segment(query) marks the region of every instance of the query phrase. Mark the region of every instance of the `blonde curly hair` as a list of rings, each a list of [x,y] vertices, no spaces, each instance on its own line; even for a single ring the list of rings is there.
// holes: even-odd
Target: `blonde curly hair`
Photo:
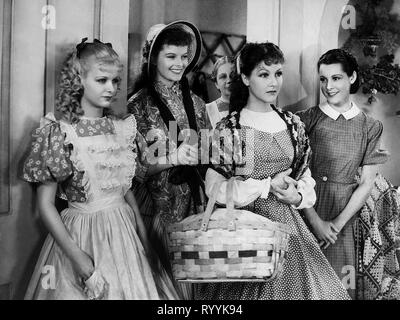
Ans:
[[[71,123],[76,123],[84,113],[80,103],[84,93],[84,89],[80,77],[85,77],[90,69],[91,66],[89,62],[89,57],[95,57],[95,61],[99,64],[106,65],[114,65],[121,69],[123,68],[118,55],[109,43],[106,44],[101,42],[96,39],[91,43],[86,43],[87,38],[83,38],[81,43],[76,46],[76,49],[69,53],[65,60],[60,74],[59,85],[59,89],[56,98],[56,110],[62,114],[63,119]],[[108,114],[112,114],[111,110],[104,110]],[[118,91],[120,88],[120,84],[118,84]]]

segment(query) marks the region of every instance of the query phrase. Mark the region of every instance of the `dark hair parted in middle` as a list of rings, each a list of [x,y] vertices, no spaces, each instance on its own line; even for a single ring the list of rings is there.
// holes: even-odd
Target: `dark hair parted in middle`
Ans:
[[[236,59],[236,74],[231,85],[230,112],[236,111],[240,114],[241,111],[247,103],[249,96],[249,89],[243,82],[241,78],[241,73],[248,77],[249,77],[254,69],[262,62],[269,66],[275,64],[283,64],[285,61],[283,53],[278,46],[270,42],[264,43],[247,43],[242,49]]]
[[[143,57],[140,76],[138,76],[133,85],[133,90],[128,95],[128,99],[142,88],[148,88],[154,86],[157,74],[157,59],[159,54],[163,48],[164,45],[172,45],[180,47],[188,46],[188,54],[189,62],[192,62],[196,56],[195,52],[200,44],[196,43],[195,38],[190,32],[194,33],[194,30],[189,28],[178,21],[174,24],[166,26],[164,25],[156,25],[151,28],[163,28],[160,32],[155,34],[151,39],[147,39],[142,49]],[[189,66],[185,70],[186,74],[189,70]]]
[[[172,26],[162,31],[158,37],[156,42],[154,44],[151,55],[150,60],[150,76],[149,74],[150,81],[154,81],[156,74],[156,66],[157,58],[164,45],[171,45],[181,47],[185,47],[185,46],[189,47],[193,40],[190,34],[183,29],[178,25],[176,26]],[[190,56],[191,52],[188,52],[189,57]]]
[[[324,64],[328,65],[333,64],[341,64],[343,70],[350,78],[355,71],[357,75],[355,82],[351,85],[350,89],[350,93],[353,94],[357,92],[360,86],[359,71],[359,67],[356,58],[352,54],[345,50],[341,49],[333,49],[328,51],[319,58],[318,65],[318,72],[321,65]]]

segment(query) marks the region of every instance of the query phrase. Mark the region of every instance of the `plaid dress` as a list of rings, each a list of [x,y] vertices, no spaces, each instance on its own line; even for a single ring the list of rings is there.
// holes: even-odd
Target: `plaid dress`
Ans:
[[[316,181],[316,189],[317,201],[314,207],[321,219],[328,221],[337,217],[346,206],[358,185],[356,178],[358,169],[363,166],[384,163],[387,159],[387,154],[379,149],[380,139],[383,129],[382,123],[361,112],[347,120],[342,114],[335,120],[323,112],[320,107],[316,106],[298,114],[306,126],[312,150],[310,168],[313,177]],[[356,257],[354,233],[355,232],[354,223],[358,215],[354,215],[352,219],[346,224],[340,233],[337,242],[323,251],[340,278],[347,277],[356,270]],[[350,279],[348,291],[352,298],[356,298],[355,279]]]

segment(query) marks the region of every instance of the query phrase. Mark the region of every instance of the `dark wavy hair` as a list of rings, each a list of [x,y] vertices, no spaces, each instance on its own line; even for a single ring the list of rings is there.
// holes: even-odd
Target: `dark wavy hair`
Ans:
[[[359,67],[356,58],[349,52],[343,49],[332,49],[323,54],[320,58],[317,65],[319,70],[321,65],[324,64],[328,65],[333,64],[341,64],[343,70],[350,78],[355,71],[357,75],[355,82],[351,85],[350,89],[350,93],[353,94],[357,92],[360,86],[359,71]]]
[[[158,56],[164,45],[185,46],[190,46],[193,40],[191,35],[179,26],[171,26],[162,31],[157,38],[152,49],[151,56],[149,57],[145,55],[148,55],[149,48],[145,48],[150,46],[150,43],[146,43],[144,49],[145,61],[141,67],[141,72],[138,78],[134,83],[132,92],[128,94],[128,99],[142,88],[148,88],[154,85],[157,73],[157,67],[156,63]],[[150,64],[150,73],[147,72],[149,62]]]
[[[84,93],[84,88],[79,77],[81,76],[85,77],[90,68],[89,58],[94,57],[96,62],[103,65],[117,65],[121,70],[123,66],[120,61],[118,54],[112,49],[111,45],[98,42],[94,42],[92,43],[85,43],[81,45],[79,50],[76,49],[69,53],[65,60],[60,74],[59,83],[59,87],[56,98],[56,110],[62,114],[62,118],[71,123],[75,123],[78,122],[80,117],[84,115],[84,112],[81,106],[81,99]]]
[[[157,58],[164,45],[172,45],[180,47],[188,46],[189,47],[192,41],[192,38],[190,34],[184,30],[179,26],[171,26],[162,31],[157,38],[157,40],[154,44],[149,61],[150,65],[150,80],[154,80],[156,76],[156,72],[157,68],[156,64]]]
[[[241,111],[247,103],[249,96],[249,88],[242,82],[241,73],[248,77],[249,77],[254,69],[262,62],[269,66],[273,64],[283,64],[285,61],[283,53],[278,46],[270,42],[264,43],[247,43],[241,50],[236,59],[236,73],[231,85],[230,112],[237,111],[239,115]]]

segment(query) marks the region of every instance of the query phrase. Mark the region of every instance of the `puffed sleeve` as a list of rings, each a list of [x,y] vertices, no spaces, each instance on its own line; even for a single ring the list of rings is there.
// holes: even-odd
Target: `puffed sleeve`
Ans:
[[[377,120],[373,120],[368,122],[367,145],[363,160],[361,164],[362,166],[366,165],[383,164],[388,160],[389,154],[385,149],[381,149],[381,137],[383,130],[383,126],[381,122]]]
[[[66,180],[73,172],[73,166],[70,157],[70,151],[68,145],[65,145],[65,135],[61,130],[59,124],[52,115],[47,115],[41,122],[41,126],[33,133],[30,153],[24,163],[22,178],[27,181],[36,183],[53,182],[60,182]]]
[[[309,135],[313,130],[313,129],[318,122],[320,117],[319,114],[320,114],[318,111],[319,107],[318,106],[314,106],[305,110],[300,111],[296,113],[296,114],[304,124],[307,135]]]
[[[258,197],[264,198],[268,198],[270,187],[271,177],[266,178],[268,179],[258,180],[250,178],[243,181],[240,177],[235,177],[233,185],[233,197],[234,205],[238,207],[243,207],[255,201]],[[212,194],[215,183],[221,183],[217,195],[216,201],[220,204],[226,204],[226,193],[227,185],[229,180],[219,173],[212,169],[208,169],[206,174],[205,185],[205,189],[206,195],[210,198]]]
[[[312,114],[309,108],[306,110],[299,111],[295,114],[300,117],[301,121],[304,123],[306,128],[308,128],[310,124],[311,120]]]

